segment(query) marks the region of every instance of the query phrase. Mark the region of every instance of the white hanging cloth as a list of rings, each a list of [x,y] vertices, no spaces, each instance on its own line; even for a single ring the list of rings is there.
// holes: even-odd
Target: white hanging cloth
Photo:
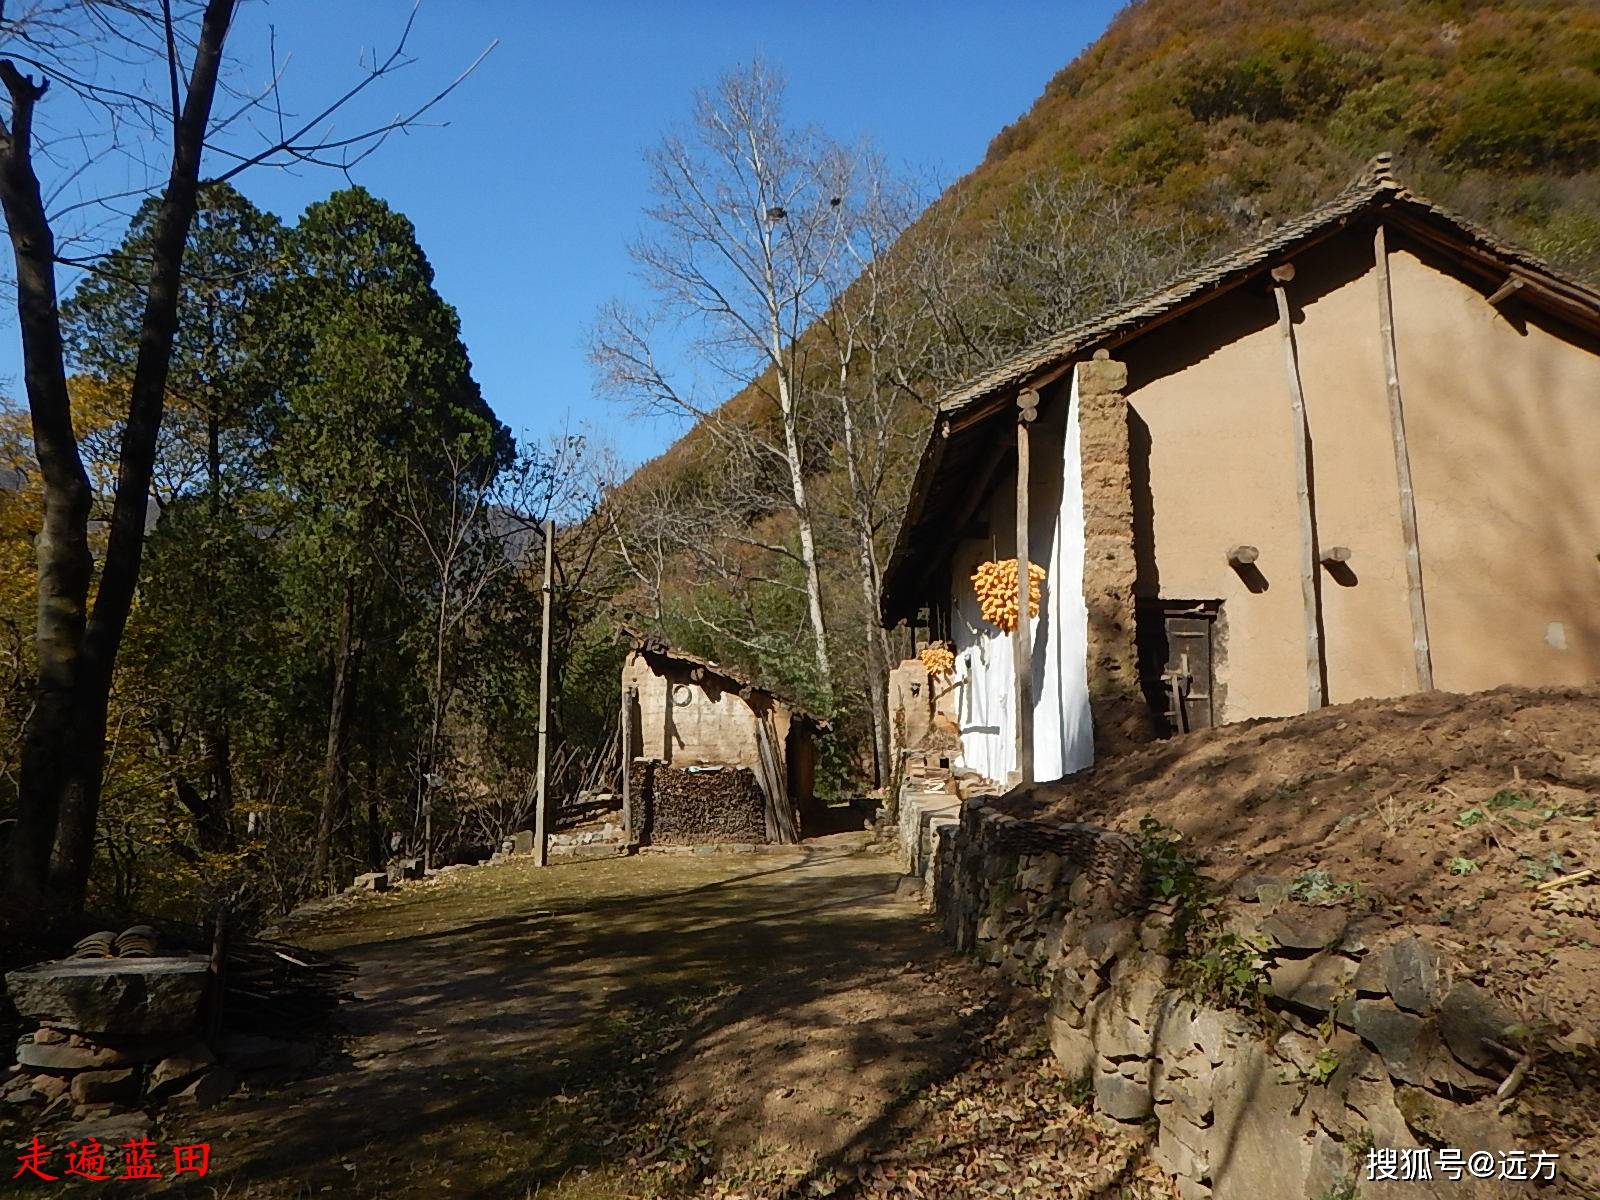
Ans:
[[[1038,615],[1032,619],[1035,775],[1040,782],[1056,779],[1093,765],[1093,738],[1087,676],[1087,612],[1083,590],[1085,541],[1077,381],[1074,373],[1064,430],[1058,499],[1043,463],[1034,463],[1035,494],[1030,497],[1030,553],[1047,572]],[[992,545],[968,540],[952,555],[952,645],[956,655],[955,675],[959,683],[959,720],[964,764],[998,783],[1016,769],[1012,637],[983,620],[971,578],[977,564],[993,555]],[[994,508],[1014,513],[1013,505],[1000,496]]]

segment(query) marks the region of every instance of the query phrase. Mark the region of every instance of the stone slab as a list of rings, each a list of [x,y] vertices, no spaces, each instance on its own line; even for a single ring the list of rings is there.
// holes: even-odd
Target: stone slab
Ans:
[[[7,973],[5,983],[13,1005],[26,1020],[89,1033],[128,1037],[174,1034],[193,1028],[209,974],[208,961],[202,956],[131,959],[61,960]]]

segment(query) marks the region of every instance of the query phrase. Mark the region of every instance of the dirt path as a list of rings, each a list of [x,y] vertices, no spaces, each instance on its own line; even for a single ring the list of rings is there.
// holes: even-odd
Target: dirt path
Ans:
[[[884,1129],[916,1086],[959,1068],[963,1033],[987,1000],[975,971],[953,961],[917,905],[898,895],[894,860],[867,849],[862,835],[837,835],[785,853],[654,856],[563,865],[542,872],[523,862],[454,872],[385,896],[366,896],[290,924],[284,935],[340,954],[361,968],[346,1018],[351,1036],[310,1078],[163,1127],[163,1141],[180,1132],[214,1142],[211,1183],[232,1197],[415,1195],[594,1197],[639,1194],[642,1162],[662,1181],[697,1170],[696,1156],[788,1166],[849,1154]],[[698,1114],[693,1132],[663,1116],[680,1110]]]

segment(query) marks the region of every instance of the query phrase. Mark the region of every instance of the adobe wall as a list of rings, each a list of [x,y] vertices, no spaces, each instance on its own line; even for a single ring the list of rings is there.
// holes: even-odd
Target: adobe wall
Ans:
[[[1352,1193],[1371,1198],[1495,1197],[1531,1195],[1529,1184],[1507,1181],[1365,1182],[1366,1149],[1447,1146],[1496,1154],[1537,1149],[1516,1116],[1497,1112],[1496,1089],[1515,1067],[1498,1045],[1514,1018],[1445,950],[1373,918],[1285,901],[1286,888],[1267,881],[1229,907],[1229,928],[1260,941],[1265,969],[1264,1008],[1254,1015],[1197,1001],[1174,984],[1172,907],[1147,900],[1139,885],[1140,852],[1134,838],[1084,825],[1050,825],[1008,817],[977,798],[962,807],[959,824],[940,829],[936,861],[929,867],[933,902],[954,944],[1050,996],[1049,1032],[1053,1053],[1067,1070],[1089,1083],[1098,1119],[1129,1131],[1154,1129],[1151,1153],[1186,1200],[1315,1200]]]
[[[1129,376],[1125,364],[1109,359],[1102,350],[1093,360],[1076,365],[1084,522],[1083,590],[1088,620],[1087,672],[1097,758],[1114,753],[1153,736],[1152,720],[1139,681],[1134,608],[1136,576],[1128,412],[1123,393]]]
[[[622,685],[638,689],[638,703],[634,718],[635,754],[678,766],[706,763],[754,766],[758,763],[756,734],[757,714],[752,701],[712,684],[692,681],[687,667],[665,666],[660,672],[643,654],[631,653],[623,666]],[[790,722],[790,711],[782,704],[771,705],[779,756],[783,755]]]
[[[1129,398],[1137,426],[1135,455],[1148,453],[1147,465],[1135,463],[1148,521],[1140,594],[1178,600],[1222,600],[1230,632],[1226,654],[1215,666],[1224,721],[1305,711],[1305,626],[1300,577],[1301,541],[1285,352],[1271,292],[1265,286],[1244,288],[1124,349],[1132,376]],[[1398,694],[1415,688],[1396,482],[1370,256],[1352,278],[1348,261],[1360,246],[1340,240],[1334,253],[1325,250],[1296,259],[1297,277],[1289,286],[1311,441],[1319,543],[1351,547],[1356,586],[1343,587],[1320,569],[1328,702]],[[1239,544],[1259,550],[1255,573],[1240,574],[1226,557]]]
[[[1497,311],[1477,292],[1405,249],[1390,254],[1400,374],[1411,450],[1425,593],[1437,687],[1464,692],[1502,684],[1578,684],[1600,677],[1600,439],[1600,346],[1587,350],[1559,338],[1514,299]]]
[[[919,656],[901,661],[890,673],[888,684],[888,705],[891,716],[891,756],[897,756],[902,750],[922,747],[933,729],[936,717],[943,717],[953,726],[958,722],[957,689],[950,677],[931,678]]]

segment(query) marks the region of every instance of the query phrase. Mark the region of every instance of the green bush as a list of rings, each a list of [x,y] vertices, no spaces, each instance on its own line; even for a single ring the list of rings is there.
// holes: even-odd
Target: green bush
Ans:
[[[1600,79],[1589,72],[1549,70],[1529,73],[1506,72],[1477,78],[1462,91],[1454,114],[1446,121],[1435,147],[1450,162],[1470,166],[1545,168],[1558,165],[1577,170],[1600,163]]]

